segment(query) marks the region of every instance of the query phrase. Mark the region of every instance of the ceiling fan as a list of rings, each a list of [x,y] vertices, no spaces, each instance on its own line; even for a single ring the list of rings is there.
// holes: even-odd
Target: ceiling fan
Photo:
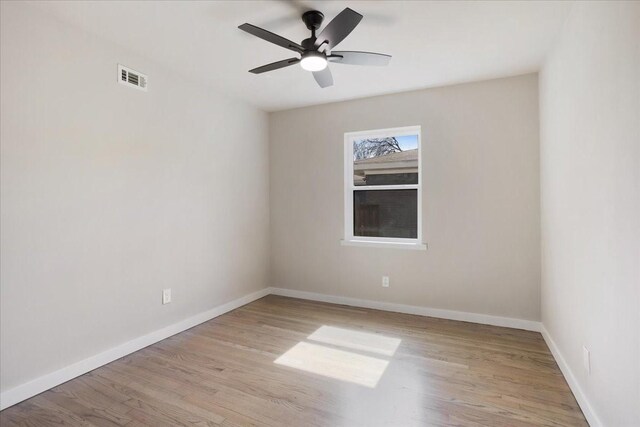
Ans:
[[[350,8],[346,8],[324,27],[324,28],[316,38],[316,31],[320,29],[324,16],[321,12],[313,10],[303,13],[302,19],[306,26],[311,32],[311,37],[304,40],[299,44],[263,29],[247,23],[242,24],[238,28],[250,34],[277,45],[295,52],[301,56],[286,59],[255,68],[248,71],[257,74],[275,70],[299,63],[304,70],[311,71],[318,85],[323,88],[333,85],[333,78],[328,66],[328,61],[340,64],[386,66],[392,57],[385,54],[355,51],[332,51],[336,46],[348,36],[364,17]]]

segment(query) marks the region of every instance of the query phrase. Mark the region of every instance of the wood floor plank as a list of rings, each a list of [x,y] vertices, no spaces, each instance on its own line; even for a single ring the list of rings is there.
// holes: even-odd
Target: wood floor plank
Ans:
[[[268,296],[104,366],[0,412],[1,426],[178,426],[408,426],[522,426],[588,426],[568,386],[540,334],[527,331],[329,304],[276,296]]]

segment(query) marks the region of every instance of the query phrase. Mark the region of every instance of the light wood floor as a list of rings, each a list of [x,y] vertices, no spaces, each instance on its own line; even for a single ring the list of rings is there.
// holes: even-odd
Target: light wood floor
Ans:
[[[334,305],[274,296],[268,296],[84,375],[3,411],[0,415],[1,427],[17,425],[158,426],[196,425],[201,426],[398,426],[581,426],[588,425],[540,334],[526,331]]]

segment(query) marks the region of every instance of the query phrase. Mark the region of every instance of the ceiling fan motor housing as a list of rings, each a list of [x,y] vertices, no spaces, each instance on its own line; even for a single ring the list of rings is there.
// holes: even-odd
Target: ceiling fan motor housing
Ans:
[[[315,40],[316,42],[316,37],[311,37],[303,40],[300,44],[305,50],[306,51],[314,51],[316,50],[314,46]]]

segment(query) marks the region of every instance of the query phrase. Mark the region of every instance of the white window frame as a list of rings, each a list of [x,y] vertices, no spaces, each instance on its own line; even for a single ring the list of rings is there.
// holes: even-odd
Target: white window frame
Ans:
[[[426,246],[422,240],[422,150],[421,129],[420,125],[395,128],[344,133],[344,239],[341,243],[347,246],[390,247],[408,249],[426,250]],[[367,138],[381,138],[408,135],[418,135],[418,184],[389,185],[355,186],[353,176],[353,144],[355,140]],[[357,190],[388,190],[391,189],[417,189],[417,238],[398,238],[363,236],[354,236],[353,192]]]

